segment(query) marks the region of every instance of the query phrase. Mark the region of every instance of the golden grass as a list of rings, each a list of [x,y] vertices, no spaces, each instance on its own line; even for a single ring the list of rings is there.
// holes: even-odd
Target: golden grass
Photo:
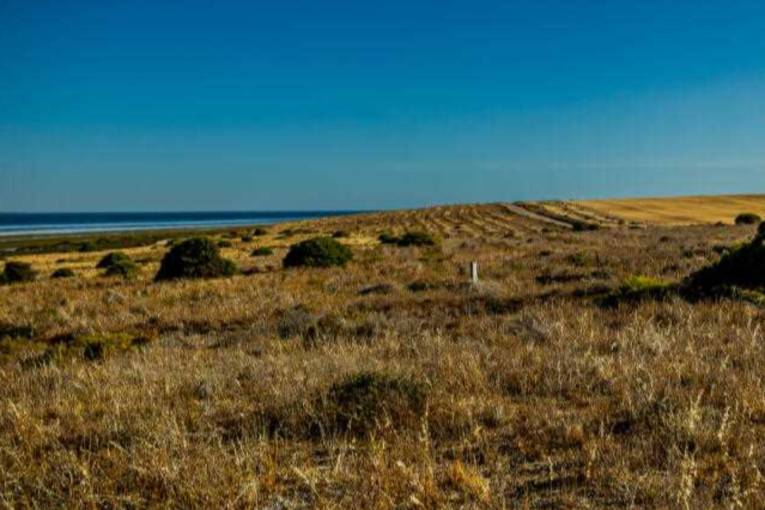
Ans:
[[[103,253],[37,255],[25,258],[43,272],[38,282],[0,287],[0,323],[33,328],[32,338],[0,339],[0,506],[46,508],[755,508],[765,507],[765,379],[765,312],[749,303],[660,301],[603,309],[586,295],[600,288],[616,288],[634,274],[673,282],[717,258],[714,248],[747,239],[755,227],[652,227],[637,230],[622,226],[581,233],[518,215],[498,205],[448,207],[328,219],[275,227],[249,244],[236,239],[222,253],[252,272],[223,280],[151,282],[165,245],[124,250],[142,265],[136,280],[105,279],[93,268]],[[280,263],[290,242],[343,229],[356,255],[347,268],[282,270]],[[114,349],[95,362],[78,355],[76,339],[70,355],[36,364],[28,362],[66,334],[81,338],[126,334],[148,338],[142,348]],[[380,231],[396,233],[423,228],[443,238],[440,248],[400,248],[376,243]],[[76,278],[52,281],[48,274],[61,265],[80,270]],[[248,255],[259,244],[276,247],[274,256],[253,258]],[[468,285],[467,265],[479,261],[481,282]],[[356,411],[368,420],[363,427],[349,426],[347,415]],[[362,375],[374,381],[369,386],[348,384]]]
[[[618,199],[573,201],[574,204],[601,214],[619,217],[625,220],[660,225],[683,225],[720,222],[731,224],[738,214],[749,212],[765,217],[765,195],[718,195],[714,196],[706,196]]]

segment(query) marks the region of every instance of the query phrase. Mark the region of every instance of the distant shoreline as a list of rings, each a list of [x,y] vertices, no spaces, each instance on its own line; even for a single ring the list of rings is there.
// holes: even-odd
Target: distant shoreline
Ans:
[[[92,235],[116,233],[134,233],[166,231],[236,228],[258,225],[264,225],[361,213],[362,211],[332,210],[328,211],[285,211],[179,212],[103,213],[0,213],[0,239],[23,238],[56,237],[79,235]]]

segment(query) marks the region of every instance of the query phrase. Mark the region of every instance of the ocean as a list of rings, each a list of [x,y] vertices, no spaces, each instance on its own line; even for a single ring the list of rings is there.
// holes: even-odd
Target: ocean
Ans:
[[[170,229],[193,229],[272,224],[291,221],[352,214],[359,211],[254,211],[250,212],[159,212],[123,213],[0,213],[0,236],[69,234]]]

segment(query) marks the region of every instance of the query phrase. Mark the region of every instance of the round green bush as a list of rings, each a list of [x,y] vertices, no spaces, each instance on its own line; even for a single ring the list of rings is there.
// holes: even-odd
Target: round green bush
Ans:
[[[332,238],[328,237],[318,237],[303,241],[291,246],[289,251],[283,261],[284,268],[303,266],[316,267],[343,266],[354,257],[350,249]]]
[[[56,279],[61,278],[70,278],[75,276],[75,275],[74,271],[68,268],[59,268],[52,273],[51,277]]]
[[[131,259],[120,259],[108,266],[103,276],[112,276],[126,278],[132,278],[138,273],[138,267]]]
[[[256,257],[265,256],[269,256],[273,254],[273,250],[269,247],[263,246],[257,248],[252,251],[251,256]]]
[[[754,213],[743,213],[738,215],[735,219],[735,225],[752,225],[760,223],[762,220],[760,216]]]
[[[108,269],[115,265],[123,264],[132,262],[129,256],[122,252],[110,252],[101,259],[96,266],[96,268],[101,269]]]
[[[237,267],[232,261],[222,258],[218,247],[216,243],[206,238],[192,238],[175,246],[163,257],[160,268],[155,278],[156,281],[189,278],[213,278],[231,276],[237,272]]]
[[[252,236],[262,236],[267,234],[268,232],[265,228],[261,227],[256,227],[252,232]]]
[[[1,282],[10,284],[13,283],[27,282],[35,280],[36,276],[36,272],[32,268],[31,264],[20,262],[10,261],[6,263]]]

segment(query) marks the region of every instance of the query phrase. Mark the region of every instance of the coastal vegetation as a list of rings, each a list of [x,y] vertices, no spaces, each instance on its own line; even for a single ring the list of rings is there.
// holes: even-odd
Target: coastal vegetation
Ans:
[[[231,276],[237,272],[236,264],[232,261],[221,257],[219,249],[220,243],[216,244],[208,238],[196,237],[182,242],[174,246],[170,250],[163,258],[155,278],[156,281],[178,279],[201,278],[213,278]]]
[[[2,267],[22,265],[37,277],[0,287],[0,503],[10,507],[402,508],[760,508],[765,506],[765,383],[760,375],[765,361],[765,314],[762,241],[765,226],[724,224],[653,225],[575,203],[545,203],[528,209],[516,204],[462,205],[331,218],[281,225],[257,236],[257,246],[270,248],[270,254],[253,258],[252,228],[211,232],[187,240],[188,232],[118,248],[138,269],[129,279],[100,277],[106,269],[96,267],[113,249],[14,254]],[[426,232],[437,244],[400,248],[398,240],[413,232]],[[470,262],[479,264],[479,282],[470,282]],[[575,231],[575,221],[597,224],[599,228]],[[66,279],[51,276],[63,268],[75,273]],[[224,234],[231,247],[217,246]]]

